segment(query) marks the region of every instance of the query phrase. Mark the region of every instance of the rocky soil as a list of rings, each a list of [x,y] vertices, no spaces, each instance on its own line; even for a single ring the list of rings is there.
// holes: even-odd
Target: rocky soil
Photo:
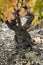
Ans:
[[[34,51],[36,50],[30,51],[29,48],[25,50],[21,49],[15,49],[14,38],[15,32],[9,29],[5,23],[4,24],[3,22],[2,27],[0,27],[0,65],[43,65],[43,44],[41,43],[42,44],[37,44],[37,49],[40,49],[38,51],[40,51],[40,54],[36,51],[38,50]],[[43,32],[42,34],[43,30],[42,28],[41,30],[37,30],[31,31],[29,32],[32,38],[33,38],[36,37],[34,38],[41,37],[39,38],[43,39]]]

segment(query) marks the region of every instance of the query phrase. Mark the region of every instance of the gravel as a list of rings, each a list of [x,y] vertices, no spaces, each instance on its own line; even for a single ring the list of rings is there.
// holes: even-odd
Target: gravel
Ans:
[[[38,54],[38,56],[35,51],[30,51],[29,48],[25,50],[21,49],[17,49],[15,48],[16,46],[14,42],[14,38],[15,32],[8,28],[6,24],[4,23],[3,23],[1,28],[0,26],[0,65],[43,65],[43,49],[40,48],[43,48],[43,44],[40,44],[36,46],[40,49],[41,55]],[[35,30],[30,32],[31,37],[35,37],[39,36],[40,37],[42,35],[43,38],[43,35],[41,33],[40,35],[39,31]],[[28,56],[26,56],[27,53]],[[33,59],[34,57],[35,61]],[[40,32],[41,32],[42,31],[40,31]],[[33,52],[34,52],[34,53],[33,54]],[[29,54],[30,54],[30,55],[29,56]],[[28,59],[28,57],[29,57],[29,58]]]

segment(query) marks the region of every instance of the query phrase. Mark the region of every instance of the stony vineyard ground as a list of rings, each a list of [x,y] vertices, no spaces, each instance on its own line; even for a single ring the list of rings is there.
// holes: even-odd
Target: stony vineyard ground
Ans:
[[[36,50],[32,51],[30,51],[29,48],[25,50],[21,49],[23,50],[17,49],[15,49],[14,38],[15,32],[9,29],[5,23],[4,24],[3,22],[2,27],[0,27],[0,65],[43,65],[43,44],[41,43],[42,44],[37,44],[37,49],[39,48],[38,52],[39,51],[40,51],[41,54],[40,54],[37,52],[36,51],[38,50],[34,51]],[[41,37],[39,38],[43,39],[43,33],[42,35],[43,30],[42,28],[41,32],[37,31],[38,30],[31,31],[29,32],[32,38],[33,38],[36,37],[34,38]]]

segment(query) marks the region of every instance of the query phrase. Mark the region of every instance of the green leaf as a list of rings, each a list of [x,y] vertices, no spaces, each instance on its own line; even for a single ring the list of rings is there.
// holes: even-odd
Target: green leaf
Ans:
[[[34,11],[37,12],[37,10],[40,17],[42,16],[42,12],[41,14],[42,10],[41,12],[43,0],[37,0],[35,6],[34,7]]]

